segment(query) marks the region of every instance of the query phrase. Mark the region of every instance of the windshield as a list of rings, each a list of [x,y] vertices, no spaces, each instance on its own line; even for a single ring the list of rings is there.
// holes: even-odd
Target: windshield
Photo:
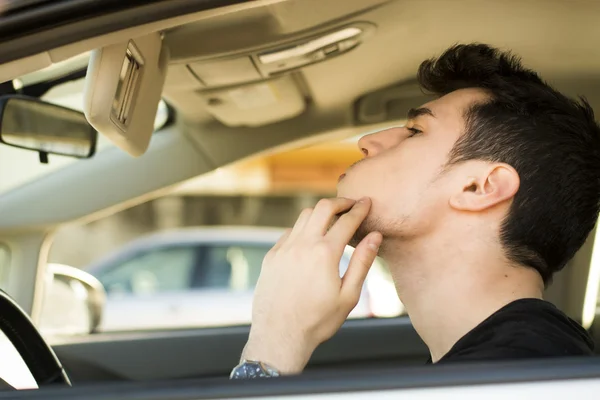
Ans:
[[[28,7],[40,6],[42,2],[43,3],[47,3],[52,0],[4,0],[2,6],[6,12],[15,11]]]
[[[85,162],[85,160],[79,160],[75,158],[51,155],[49,164],[40,164],[38,153],[4,145],[0,145],[0,195],[8,191],[63,167],[76,162]],[[83,78],[55,86],[42,96],[43,100],[83,112],[83,94],[85,79]],[[167,121],[169,112],[165,103],[161,100],[155,120],[155,129],[160,129]],[[107,138],[98,134],[97,153],[114,146]]]

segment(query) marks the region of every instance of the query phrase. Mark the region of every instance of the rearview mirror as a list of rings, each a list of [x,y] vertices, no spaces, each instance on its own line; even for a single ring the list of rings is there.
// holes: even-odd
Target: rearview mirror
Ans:
[[[49,154],[54,154],[79,158],[89,158],[94,154],[97,140],[97,132],[88,122],[83,113],[67,108],[42,101],[36,98],[17,95],[0,96],[0,142],[7,145],[40,152],[40,160],[45,163]]]

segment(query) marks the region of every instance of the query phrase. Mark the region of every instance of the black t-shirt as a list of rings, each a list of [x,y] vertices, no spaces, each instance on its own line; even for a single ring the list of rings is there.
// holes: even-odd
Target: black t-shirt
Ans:
[[[491,361],[549,357],[592,355],[594,347],[593,340],[581,326],[550,303],[539,299],[520,299],[505,306],[493,314],[460,339],[437,363],[468,361]],[[432,363],[430,358],[427,363]]]

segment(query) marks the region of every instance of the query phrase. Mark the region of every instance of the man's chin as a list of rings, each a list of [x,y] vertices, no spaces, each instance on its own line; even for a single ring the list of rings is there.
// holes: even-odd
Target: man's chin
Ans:
[[[337,184],[336,197],[341,198],[345,198],[357,200],[364,196],[359,195],[353,186],[347,181],[349,178],[348,176],[344,176]]]

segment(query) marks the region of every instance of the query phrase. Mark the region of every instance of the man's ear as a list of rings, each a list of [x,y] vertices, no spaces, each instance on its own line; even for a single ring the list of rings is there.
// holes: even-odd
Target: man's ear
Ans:
[[[453,195],[450,199],[450,206],[458,210],[467,211],[481,211],[492,207],[507,200],[512,199],[519,189],[520,183],[519,175],[515,169],[509,165],[501,163],[490,165],[486,165],[479,170],[477,175],[473,175],[468,177],[463,186],[462,190]]]

